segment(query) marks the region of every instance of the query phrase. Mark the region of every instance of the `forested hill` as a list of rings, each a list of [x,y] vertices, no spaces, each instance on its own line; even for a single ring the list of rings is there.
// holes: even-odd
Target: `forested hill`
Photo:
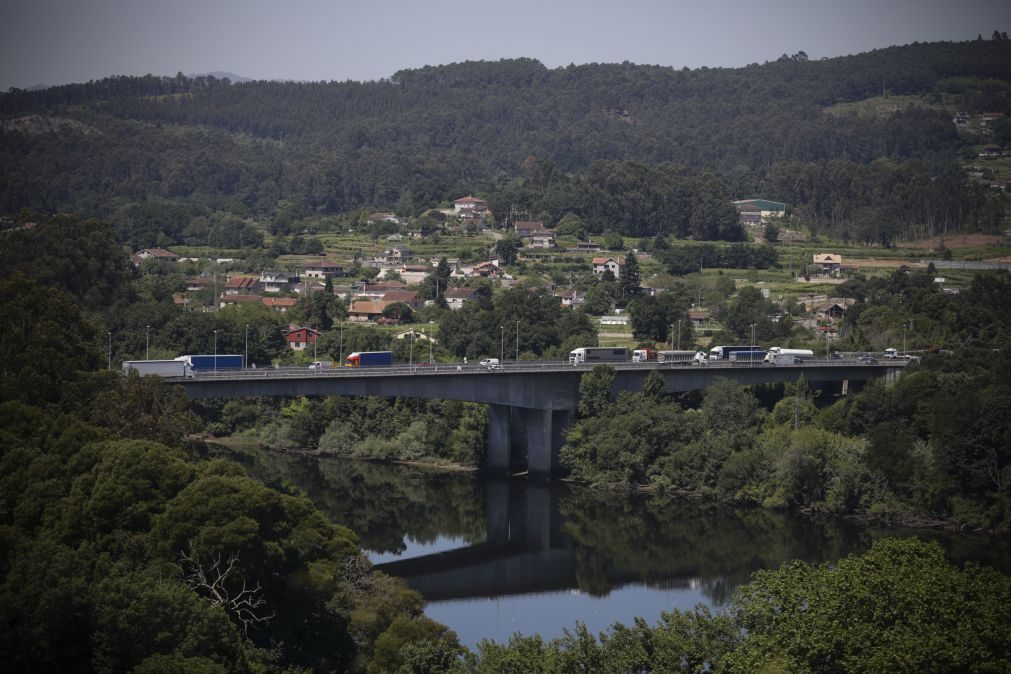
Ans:
[[[31,92],[15,90],[0,95],[1,210],[68,210],[111,218],[109,199],[136,203],[156,198],[245,215],[275,215],[279,200],[289,202],[301,216],[335,214],[363,206],[392,207],[413,215],[443,200],[476,191],[493,197],[511,177],[530,178],[531,157],[543,163],[531,187],[542,192],[561,175],[584,174],[597,160],[634,161],[648,165],[675,164],[691,171],[716,170],[729,194],[751,193],[787,162],[815,163],[840,160],[864,167],[884,157],[897,163],[925,159],[933,176],[950,173],[960,142],[951,119],[952,110],[1011,112],[1011,41],[1001,39],[958,43],[913,44],[847,57],[809,61],[803,52],[761,65],[732,69],[685,69],[627,64],[595,64],[549,69],[533,59],[463,63],[401,71],[384,81],[331,83],[256,82],[236,84],[210,77],[122,77]],[[826,114],[830,106],[884,95],[897,101],[889,114]],[[556,196],[557,204],[538,207],[549,220],[575,200]],[[825,204],[811,204],[811,217],[828,217]],[[794,194],[767,195],[798,203]]]

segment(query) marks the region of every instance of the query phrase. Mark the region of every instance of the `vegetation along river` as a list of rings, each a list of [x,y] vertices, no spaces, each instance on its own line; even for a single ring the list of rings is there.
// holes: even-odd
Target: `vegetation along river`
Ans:
[[[599,491],[562,484],[536,484],[524,480],[492,481],[471,473],[447,472],[243,448],[235,451],[255,476],[271,486],[302,492],[336,521],[356,531],[374,563],[389,574],[403,577],[427,598],[427,615],[456,631],[462,642],[473,649],[482,638],[505,642],[514,632],[554,639],[581,620],[594,634],[617,622],[631,624],[636,616],[654,624],[662,611],[706,605],[717,611],[725,607],[735,589],[756,570],[775,568],[788,561],[830,562],[866,550],[875,539],[888,536],[917,536],[939,540],[953,562],[977,561],[1006,572],[1011,568],[1010,546],[991,537],[869,527],[839,518],[821,518],[757,509],[741,509],[693,500]]]

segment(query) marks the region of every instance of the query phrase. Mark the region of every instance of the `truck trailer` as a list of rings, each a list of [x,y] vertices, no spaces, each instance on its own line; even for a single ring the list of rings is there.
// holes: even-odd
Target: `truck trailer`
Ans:
[[[801,362],[803,358],[814,358],[814,352],[809,349],[792,349],[775,346],[769,348],[769,353],[771,357],[773,354],[786,355],[791,355]]]
[[[676,364],[689,365],[696,361],[697,355],[697,351],[678,350],[658,351],[656,359],[658,363]]]
[[[244,365],[244,356],[240,354],[200,354],[196,355],[184,355],[176,358],[175,360],[187,363],[195,373],[225,370],[236,370],[243,369]]]
[[[131,370],[135,370],[142,376],[155,375],[165,377],[192,377],[194,373],[187,362],[176,360],[141,360],[139,361],[126,361],[122,363],[122,368],[123,374],[128,374]]]
[[[345,367],[376,367],[391,366],[393,363],[393,355],[391,351],[378,351],[374,352],[353,352],[346,357],[345,362]]]
[[[584,363],[613,362],[628,362],[628,352],[626,348],[610,347],[580,347],[570,352],[569,359],[570,364],[575,366]]]
[[[740,350],[738,351],[734,351],[729,354],[729,361],[739,363],[758,363],[765,362],[768,352],[764,350]]]
[[[790,353],[777,353],[770,351],[765,358],[766,363],[777,365],[793,365],[800,362],[794,354]]]
[[[722,346],[711,347],[709,360],[731,360],[731,354],[740,351],[760,351],[761,347],[753,345]]]

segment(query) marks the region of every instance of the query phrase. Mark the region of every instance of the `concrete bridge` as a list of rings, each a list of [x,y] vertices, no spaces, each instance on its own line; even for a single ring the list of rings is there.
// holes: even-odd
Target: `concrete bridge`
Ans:
[[[563,443],[563,433],[575,418],[580,378],[594,367],[589,364],[577,366],[556,362],[520,362],[492,370],[473,365],[398,366],[377,368],[341,368],[318,370],[287,368],[202,372],[194,378],[170,378],[165,381],[182,385],[191,399],[279,396],[365,395],[465,401],[489,405],[488,450],[485,464],[488,471],[506,473],[513,467],[525,465],[531,476],[549,477],[559,472],[559,451]],[[720,378],[747,385],[795,382],[801,375],[814,387],[839,386],[844,393],[850,382],[862,382],[882,376],[894,379],[906,362],[901,360],[865,361],[842,359],[807,360],[802,364],[781,366],[717,361],[702,367],[649,363],[608,363],[617,371],[611,393],[641,391],[649,372],[661,372],[668,392],[682,392],[707,388]]]

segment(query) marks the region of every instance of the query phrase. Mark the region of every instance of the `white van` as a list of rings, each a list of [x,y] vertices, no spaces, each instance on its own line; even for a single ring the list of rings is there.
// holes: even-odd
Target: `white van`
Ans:
[[[479,365],[486,368],[491,369],[497,369],[501,367],[500,362],[498,358],[487,358],[480,361]]]

